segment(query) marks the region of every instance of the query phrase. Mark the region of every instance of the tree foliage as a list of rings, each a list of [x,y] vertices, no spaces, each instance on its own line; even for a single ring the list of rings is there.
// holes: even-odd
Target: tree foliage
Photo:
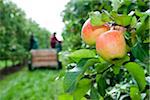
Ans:
[[[76,100],[81,100],[85,97],[92,100],[128,100],[130,99],[135,100],[148,99],[148,93],[147,93],[150,81],[149,80],[150,76],[149,69],[149,33],[150,29],[149,25],[150,17],[150,8],[149,10],[150,2],[147,0],[71,0],[67,5],[65,10],[63,14],[64,18],[64,21],[66,25],[63,35],[64,39],[64,49],[80,49],[78,50],[73,50],[68,56],[71,62],[67,61],[69,65],[67,66],[66,73],[64,77],[64,85],[66,93]],[[95,51],[95,47],[91,47],[86,45],[81,39],[81,29],[83,24],[90,16],[92,25],[100,25],[107,22],[112,25],[118,25],[124,27],[126,30],[124,34],[125,39],[127,46],[127,55],[122,59],[113,63],[105,61],[101,56],[102,55],[97,55]],[[100,13],[92,13],[96,11]]]
[[[65,24],[65,28],[62,35],[63,35],[64,41],[64,49],[77,49],[83,46],[84,46],[84,44],[81,40],[80,34],[82,26],[85,21],[89,16],[89,13],[92,11],[100,11],[105,10],[109,12],[113,11],[117,11],[120,14],[128,14],[132,11],[135,11],[136,15],[137,13],[137,17],[142,16],[143,15],[139,12],[143,12],[145,11],[149,8],[149,4],[148,0],[144,0],[144,2],[141,1],[143,0],[133,0],[135,1],[127,0],[72,0],[66,5],[66,9],[62,12],[63,20]],[[134,23],[136,19],[135,17],[132,21]],[[120,18],[115,22],[119,23]],[[131,25],[134,26],[134,25],[135,24]],[[124,20],[126,23],[125,19]],[[124,18],[123,16],[122,18]],[[115,17],[115,14],[114,15]]]
[[[99,10],[100,10],[105,7],[105,10],[106,8],[109,12],[112,9],[110,5],[110,2],[103,2],[103,0],[99,1],[101,0],[72,0],[66,5],[66,9],[65,9],[62,14],[64,23],[65,23],[65,28],[62,35],[64,39],[64,49],[76,49],[80,48],[82,43],[80,35],[81,29],[82,26],[85,21],[88,17],[88,13],[92,11]]]
[[[9,1],[5,0],[0,0],[0,57],[8,57],[14,55],[25,55],[25,52],[27,52],[29,48],[29,42],[30,34],[31,32],[35,34],[39,41],[40,48],[47,48],[49,44],[48,43],[50,33],[45,29],[41,28],[36,22],[31,20],[32,19],[27,19],[25,13],[13,3]]]

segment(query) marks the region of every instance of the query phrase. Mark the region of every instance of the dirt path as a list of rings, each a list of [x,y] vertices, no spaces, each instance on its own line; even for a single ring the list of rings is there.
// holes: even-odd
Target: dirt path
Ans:
[[[0,70],[0,80],[4,79],[4,77],[10,74],[18,71],[22,69],[25,65],[26,64],[16,64],[18,65],[8,67]]]

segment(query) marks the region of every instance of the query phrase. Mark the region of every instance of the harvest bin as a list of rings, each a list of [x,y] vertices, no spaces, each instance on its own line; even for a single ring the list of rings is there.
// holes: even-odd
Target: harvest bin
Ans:
[[[57,53],[56,49],[38,49],[34,50],[31,50],[30,52],[31,56],[29,62],[28,61],[28,66],[29,70],[33,70],[34,68],[45,67],[54,68],[58,69],[58,60]]]

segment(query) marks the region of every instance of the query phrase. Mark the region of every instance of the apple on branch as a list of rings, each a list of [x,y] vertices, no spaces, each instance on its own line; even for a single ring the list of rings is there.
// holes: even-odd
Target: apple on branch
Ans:
[[[96,38],[101,34],[109,30],[110,28],[108,24],[104,24],[99,26],[94,26],[91,24],[90,17],[84,24],[82,28],[81,35],[82,38],[85,43],[89,45],[95,45],[96,41]]]
[[[118,60],[122,58],[126,55],[126,43],[124,38],[123,33],[122,31],[114,30],[110,30],[100,35],[99,36],[96,41],[96,50],[99,55],[104,59],[107,61],[111,62],[112,61]]]

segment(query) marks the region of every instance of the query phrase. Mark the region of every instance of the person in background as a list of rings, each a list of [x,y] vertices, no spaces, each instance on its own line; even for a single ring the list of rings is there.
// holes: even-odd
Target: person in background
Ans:
[[[57,52],[60,52],[62,49],[62,44],[61,46],[62,41],[57,41],[56,45],[55,46],[57,50]]]
[[[38,42],[37,37],[36,39],[33,33],[32,33],[30,37],[30,44],[29,51],[32,49],[38,49]]]
[[[62,69],[62,64],[59,60],[59,52],[62,50],[61,41],[59,41],[56,37],[56,33],[55,31],[51,37],[51,40],[50,45],[51,43],[51,48],[56,49],[57,53],[57,57],[58,67],[60,69]]]
[[[51,40],[50,45],[51,43],[51,48],[56,48],[56,44],[58,41],[58,39],[56,37],[56,33],[55,31],[51,37],[50,42]]]
[[[60,60],[59,62],[59,52],[61,52],[62,48],[62,41],[57,41],[56,45],[57,55],[58,68],[61,69],[62,69],[62,64]]]

